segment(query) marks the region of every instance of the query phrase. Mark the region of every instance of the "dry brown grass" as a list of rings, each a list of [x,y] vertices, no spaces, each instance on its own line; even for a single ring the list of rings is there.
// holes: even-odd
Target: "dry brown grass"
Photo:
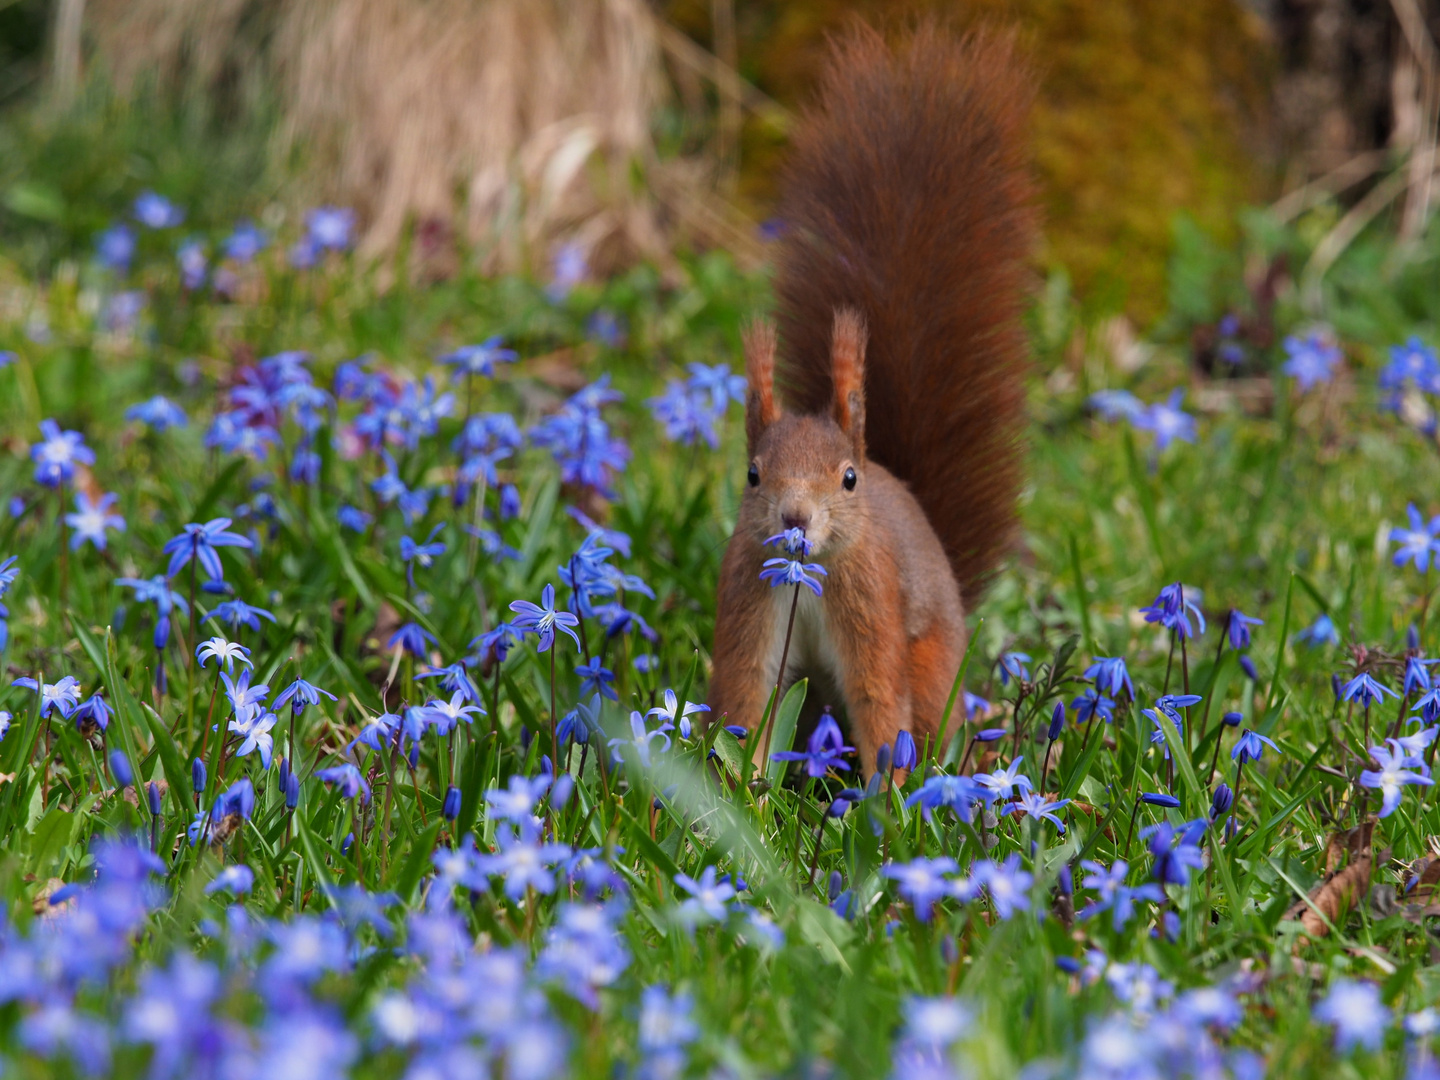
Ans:
[[[244,108],[262,86],[279,101],[276,159],[301,163],[295,197],[351,204],[364,221],[363,252],[391,251],[411,223],[420,229],[421,249],[458,231],[479,247],[488,268],[517,269],[543,262],[560,241],[578,242],[601,268],[645,255],[662,257],[678,230],[743,249],[754,242],[714,194],[714,162],[702,156],[661,161],[651,136],[652,115],[667,93],[659,25],[643,0],[187,0],[93,0],[86,27],[93,54],[123,90],[153,77],[174,88],[223,96]]]

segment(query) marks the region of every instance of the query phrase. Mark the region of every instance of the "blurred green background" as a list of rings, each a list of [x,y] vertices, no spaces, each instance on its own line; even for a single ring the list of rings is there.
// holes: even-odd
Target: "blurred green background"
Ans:
[[[483,271],[541,271],[560,243],[579,242],[598,271],[667,258],[679,248],[725,247],[749,266],[764,263],[761,234],[790,125],[806,101],[830,35],[855,18],[898,28],[918,14],[937,14],[957,25],[1014,25],[1041,89],[1033,122],[1035,166],[1043,184],[1047,228],[1038,270],[1065,273],[1081,303],[1097,314],[1124,312],[1145,328],[1167,312],[1167,266],[1187,229],[1230,247],[1240,238],[1241,211],[1349,167],[1360,179],[1333,192],[1339,212],[1361,200],[1387,169],[1434,150],[1436,1],[1367,4],[1329,0],[696,0],[267,0],[0,0],[0,239],[8,259],[34,274],[75,253],[142,188],[152,187],[187,207],[199,227],[244,213],[275,223],[308,202],[333,201],[359,210],[367,255],[404,253],[406,271],[426,280],[452,275],[467,260]],[[1414,231],[1429,216],[1413,196],[1386,204],[1387,223]]]

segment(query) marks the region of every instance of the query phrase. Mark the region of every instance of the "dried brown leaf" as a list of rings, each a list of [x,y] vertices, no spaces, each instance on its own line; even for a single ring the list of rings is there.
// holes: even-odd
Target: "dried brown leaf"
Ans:
[[[1285,914],[1286,919],[1300,921],[1310,937],[1324,937],[1330,932],[1325,920],[1338,927],[1351,905],[1368,891],[1372,867],[1372,858],[1366,854],[1357,858],[1337,873],[1329,874],[1308,894],[1308,899],[1299,901],[1290,907]]]

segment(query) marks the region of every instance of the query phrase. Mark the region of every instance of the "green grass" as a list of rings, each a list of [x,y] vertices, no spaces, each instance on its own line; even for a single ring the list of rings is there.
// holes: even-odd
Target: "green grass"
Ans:
[[[482,792],[536,771],[549,746],[552,654],[557,714],[578,703],[577,650],[563,635],[551,655],[524,641],[499,670],[474,669],[488,714],[451,741],[425,737],[414,772],[401,760],[361,757],[375,797],[366,807],[341,798],[310,774],[337,762],[366,717],[420,703],[427,692],[384,642],[398,620],[418,620],[449,664],[516,599],[537,600],[586,535],[563,509],[576,504],[632,538],[632,556],[612,560],[655,591],[625,599],[657,632],[653,647],[632,632],[604,646],[621,698],[601,718],[616,737],[668,687],[703,701],[718,567],[746,464],[737,409],[730,410],[719,450],[670,445],[643,404],[691,362],[736,363],[740,320],[767,304],[767,284],[714,255],[684,261],[678,285],[645,268],[552,303],[536,283],[464,276],[430,287],[375,288],[376,275],[337,255],[315,272],[287,270],[277,243],[233,303],[182,291],[162,239],[148,235],[131,284],[148,303],[134,333],[105,333],[96,313],[116,284],[91,265],[64,261],[46,278],[0,264],[0,344],[19,358],[0,372],[0,496],[26,508],[0,520],[0,557],[17,556],[0,705],[15,717],[0,746],[0,881],[11,925],[0,946],[0,969],[44,936],[51,883],[90,880],[92,838],[156,829],[165,885],[119,964],[77,993],[92,1028],[115,1022],[114,1073],[140,1075],[150,1052],[121,1038],[143,968],[182,948],[224,966],[228,981],[215,1009],[266,1048],[286,1014],[208,920],[226,919],[227,896],[202,891],[224,864],[252,867],[251,916],[282,921],[331,909],[326,884],[395,893],[394,922],[439,901],[431,857],[470,831],[487,851],[499,828]],[[1433,445],[1378,410],[1374,376],[1386,344],[1429,329],[1428,254],[1377,285],[1375,245],[1342,263],[1327,301],[1352,357],[1334,386],[1306,394],[1276,377],[1271,407],[1254,416],[1223,402],[1199,420],[1199,441],[1153,455],[1147,434],[1098,421],[1083,408],[1089,391],[1130,384],[1150,400],[1185,382],[1183,332],[1244,298],[1218,258],[1176,264],[1192,305],[1159,330],[1160,352],[1133,377],[1119,373],[1056,279],[1035,314],[1037,348],[1049,368],[1035,379],[1024,544],[976,613],[967,687],[993,706],[937,754],[951,772],[976,726],[1023,726],[1027,772],[1037,783],[1051,705],[1074,698],[1092,656],[1127,657],[1138,700],[1088,741],[1072,723],[1052,755],[1049,790],[1071,797],[1066,835],[1017,817],[965,824],[944,810],[927,822],[903,802],[922,776],[828,821],[823,813],[846,778],[747,784],[746,749],[715,726],[618,776],[600,773],[596,751],[567,753],[576,794],[544,815],[559,842],[605,849],[631,898],[618,923],[629,963],[591,1009],[537,974],[543,1020],[569,1033],[569,1070],[596,1077],[651,1056],[636,1041],[642,989],[659,984],[692,993],[699,1036],[682,1051],[686,1074],[878,1076],[888,1072],[909,997],[958,994],[976,1013],[957,1055],[975,1075],[1010,1076],[1037,1059],[1072,1072],[1088,1033],[1109,1014],[1132,1015],[1104,980],[1084,986],[1055,965],[1097,947],[1116,962],[1145,962],[1181,990],[1251,975],[1243,1021],[1215,1043],[1260,1052],[1276,1076],[1401,1075],[1402,1033],[1389,1029],[1386,1052],[1338,1059],[1310,1007],[1339,976],[1373,980],[1397,1014],[1436,1002],[1429,915],[1386,900],[1440,829],[1434,793],[1414,787],[1374,833],[1376,898],[1337,914],[1336,933],[1306,943],[1284,912],[1321,877],[1329,833],[1377,809],[1377,797],[1354,799],[1341,744],[1360,746],[1361,713],[1334,705],[1330,674],[1354,672],[1349,650],[1295,646],[1292,635],[1325,612],[1392,687],[1407,626],[1421,622],[1429,578],[1391,565],[1386,534],[1412,500],[1428,515],[1440,471]],[[496,564],[475,548],[443,496],[410,526],[368,494],[376,459],[347,460],[328,418],[318,433],[319,482],[305,486],[275,476],[298,436],[288,423],[283,454],[255,463],[201,445],[218,396],[248,363],[285,349],[307,349],[318,386],[357,355],[401,376],[435,375],[439,353],[498,333],[523,357],[475,391],[473,410],[510,412],[528,428],[604,372],[626,396],[604,413],[634,452],[607,502],[561,482],[549,454],[531,447],[501,463],[501,480],[517,484],[523,510],[497,527],[520,558]],[[275,758],[293,754],[303,791],[292,816],[275,773],[227,748],[204,732],[216,676],[186,663],[191,625],[178,618],[165,654],[167,693],[157,693],[152,611],[114,581],[163,571],[162,545],[186,523],[221,516],[259,540],[255,551],[223,551],[226,581],[277,620],[236,634],[275,693],[299,675],[339,697],[275,726]],[[1117,933],[1106,916],[1068,925],[1051,892],[1066,861],[1130,859],[1132,885],[1152,871],[1142,840],[1126,843],[1136,791],[1175,791],[1180,809],[1141,808],[1139,826],[1207,814],[1209,764],[1221,713],[1233,710],[1282,748],[1244,771],[1232,842],[1205,841],[1211,867],[1168,891],[1179,940],[1152,937],[1153,903]],[[59,494],[35,486],[27,452],[48,417],[82,432],[97,456],[92,478],[129,524],[105,552],[62,549]],[[1002,920],[989,900],[945,901],[923,922],[880,869],[922,854],[969,862],[988,844],[995,860],[1018,852],[1035,879],[1029,913]],[[354,954],[288,1009],[328,1016],[370,1041],[372,1008],[391,989],[424,985],[416,960],[362,927]],[[540,954],[570,894],[505,896],[498,880],[455,908],[478,948]],[[258,792],[254,814],[222,842],[189,846],[190,762],[206,745],[213,793],[248,775]],[[70,675],[116,710],[103,742],[56,717],[43,722],[14,677]],[[712,866],[750,883],[727,923],[689,928],[678,921],[676,875]],[[1171,581],[1201,590],[1209,627],[1182,659],[1137,610]],[[394,453],[408,485],[450,483],[466,390],[436,436]],[[74,1067],[26,1040],[37,1006],[24,995],[0,1007],[0,1050],[23,1076]],[[1172,779],[1141,712],[1167,686],[1210,701],[1191,708]],[[123,749],[142,781],[165,782],[160,818],[116,794],[103,759]],[[124,408],[161,392],[190,412],[188,428],[155,434],[123,419]],[[1228,607],[1256,615],[1253,683],[1218,637]],[[443,522],[447,551],[408,585],[398,543]],[[1021,700],[995,677],[1003,650],[1031,653],[1034,680]],[[354,1059],[355,1076],[401,1075],[411,1053],[388,1047]],[[626,343],[611,348],[587,338],[587,319],[601,308],[624,318]],[[380,512],[363,536],[336,525],[342,502]],[[852,919],[833,911],[826,888],[833,872],[855,897]],[[784,936],[765,948],[743,912],[767,911]],[[463,793],[456,823],[441,820],[450,776]],[[1218,778],[1235,783],[1226,727]],[[1273,345],[1251,358],[1267,374],[1282,355]],[[1394,703],[1375,707],[1372,734],[1394,719]],[[1282,305],[1276,320],[1288,331],[1302,314]],[[632,666],[641,651],[657,655],[654,672]],[[196,638],[223,630],[201,617]],[[188,569],[171,584],[189,598]]]

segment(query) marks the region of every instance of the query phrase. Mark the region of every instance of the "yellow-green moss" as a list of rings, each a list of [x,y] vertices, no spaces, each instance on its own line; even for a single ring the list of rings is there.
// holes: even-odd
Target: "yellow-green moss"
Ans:
[[[1163,307],[1163,279],[1174,214],[1186,210],[1205,228],[1224,237],[1232,228],[1235,209],[1265,193],[1273,170],[1256,154],[1269,56],[1260,27],[1233,0],[902,0],[738,0],[741,70],[786,105],[802,104],[823,55],[824,36],[855,16],[884,23],[917,11],[939,11],[962,26],[980,23],[1017,26],[1041,77],[1040,96],[1034,119],[1035,159],[1046,195],[1046,264],[1066,266],[1082,296],[1097,307],[1125,308],[1141,320],[1156,315]],[[782,147],[762,130],[746,133],[740,196],[763,208]],[[703,39],[708,34],[709,0],[675,0],[669,12],[681,25]]]

